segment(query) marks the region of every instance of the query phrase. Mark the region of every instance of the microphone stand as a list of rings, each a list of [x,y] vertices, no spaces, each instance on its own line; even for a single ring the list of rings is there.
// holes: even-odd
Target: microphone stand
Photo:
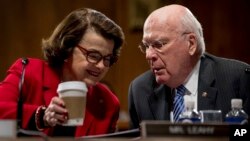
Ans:
[[[29,60],[26,58],[22,58],[22,69],[20,78],[19,83],[19,97],[17,103],[17,134],[16,132],[17,136],[17,137],[26,136],[24,135],[33,136],[38,136],[42,137],[44,141],[48,141],[48,139],[47,135],[42,132],[37,131],[27,130],[22,129],[22,124],[23,108],[23,98],[22,89],[24,81],[25,72],[25,68],[28,63]]]
[[[23,101],[22,97],[23,97],[22,93],[22,89],[24,80],[25,72],[25,68],[28,63],[28,59],[27,58],[23,58],[22,61],[22,69],[20,78],[19,83],[19,96],[17,104],[17,131],[22,128],[22,117],[23,113],[22,115],[23,111]],[[19,132],[17,132],[17,135],[18,137],[21,136]]]

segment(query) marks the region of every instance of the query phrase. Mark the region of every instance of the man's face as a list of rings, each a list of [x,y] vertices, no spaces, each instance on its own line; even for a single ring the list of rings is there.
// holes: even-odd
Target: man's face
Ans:
[[[190,33],[182,31],[183,32],[177,32],[175,25],[171,24],[167,24],[157,20],[158,19],[153,19],[147,21],[144,26],[143,40],[142,41],[146,48],[145,52],[146,54],[146,58],[148,61],[152,70],[156,77],[156,81],[161,84],[165,84],[173,88],[178,86],[179,84],[184,82],[192,67],[190,64],[191,58],[189,52],[189,47],[190,43],[188,39],[188,36]]]

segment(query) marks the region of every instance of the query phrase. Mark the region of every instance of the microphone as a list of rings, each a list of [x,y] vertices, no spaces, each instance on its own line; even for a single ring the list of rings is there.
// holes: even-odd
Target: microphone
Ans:
[[[29,62],[27,58],[22,58],[22,68],[21,75],[19,81],[19,94],[17,106],[17,131],[22,128],[22,119],[23,105],[23,101],[22,97],[23,97],[22,93],[22,89],[24,80],[25,72],[25,68],[28,63]],[[21,135],[17,133],[17,136],[19,136]]]

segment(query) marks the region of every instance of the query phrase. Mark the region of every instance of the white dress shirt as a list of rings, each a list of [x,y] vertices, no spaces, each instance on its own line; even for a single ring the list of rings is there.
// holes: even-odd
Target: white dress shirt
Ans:
[[[199,61],[194,68],[190,74],[187,78],[185,82],[187,83],[183,84],[187,90],[184,96],[184,101],[189,100],[191,100],[195,102],[195,109],[199,108],[198,107],[198,83],[199,73],[200,65],[200,61]]]
[[[186,83],[183,84],[187,90],[186,91],[184,97],[184,103],[186,100],[190,100],[194,101],[195,105],[195,107],[193,108],[197,109],[198,107],[198,83],[199,73],[200,65],[200,61],[198,61],[196,65],[185,81]],[[170,121],[173,122],[174,122],[173,117],[173,113],[171,110],[170,117]],[[175,92],[176,94],[176,89]]]

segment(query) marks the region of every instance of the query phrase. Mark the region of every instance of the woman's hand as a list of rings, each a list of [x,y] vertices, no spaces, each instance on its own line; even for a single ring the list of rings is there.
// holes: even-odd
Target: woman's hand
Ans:
[[[43,119],[45,123],[46,124],[53,127],[54,126],[58,124],[61,124],[67,121],[68,117],[68,112],[66,108],[65,109],[65,104],[63,100],[61,98],[57,97],[53,97],[48,107],[45,111],[45,113]]]

